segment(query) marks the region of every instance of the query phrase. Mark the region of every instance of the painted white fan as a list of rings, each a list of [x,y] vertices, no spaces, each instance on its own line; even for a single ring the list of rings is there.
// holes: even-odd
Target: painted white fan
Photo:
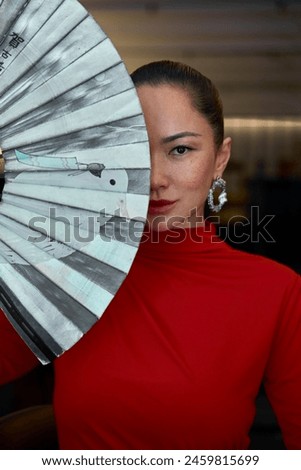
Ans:
[[[144,120],[134,87],[123,63],[111,42],[96,22],[77,0],[0,0],[0,142],[5,162],[5,183],[0,204],[0,305],[21,336],[42,362],[46,363],[67,350],[81,338],[101,316],[125,278],[134,259],[144,227],[149,197],[149,175],[150,165],[148,141]]]

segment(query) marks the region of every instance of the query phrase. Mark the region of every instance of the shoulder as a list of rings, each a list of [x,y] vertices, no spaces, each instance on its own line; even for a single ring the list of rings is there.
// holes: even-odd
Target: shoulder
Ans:
[[[261,255],[249,253],[239,249],[228,246],[228,255],[231,260],[232,268],[237,270],[242,273],[245,273],[258,279],[259,281],[269,285],[274,288],[277,286],[288,287],[297,285],[301,290],[301,275],[288,266],[274,260]]]

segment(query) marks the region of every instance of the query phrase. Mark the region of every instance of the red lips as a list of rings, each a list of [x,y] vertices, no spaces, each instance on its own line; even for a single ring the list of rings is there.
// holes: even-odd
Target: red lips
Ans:
[[[165,200],[161,199],[163,200],[151,200],[149,204],[149,213],[152,214],[157,213],[161,213],[169,210],[169,209],[176,201]]]

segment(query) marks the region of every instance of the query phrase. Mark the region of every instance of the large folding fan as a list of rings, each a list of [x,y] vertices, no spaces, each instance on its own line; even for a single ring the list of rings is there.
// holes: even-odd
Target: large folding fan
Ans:
[[[4,185],[0,207],[0,306],[21,336],[42,362],[46,363],[70,348],[98,321],[128,273],[135,256],[143,230],[148,206],[150,165],[147,134],[139,101],[131,79],[120,57],[109,39],[91,16],[77,0],[0,0],[0,145],[4,159]]]

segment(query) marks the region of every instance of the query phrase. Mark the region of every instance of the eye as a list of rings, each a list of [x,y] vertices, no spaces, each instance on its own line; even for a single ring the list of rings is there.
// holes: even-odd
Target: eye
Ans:
[[[171,154],[181,156],[185,154],[190,150],[191,150],[190,147],[188,147],[184,145],[179,145],[172,149]]]

